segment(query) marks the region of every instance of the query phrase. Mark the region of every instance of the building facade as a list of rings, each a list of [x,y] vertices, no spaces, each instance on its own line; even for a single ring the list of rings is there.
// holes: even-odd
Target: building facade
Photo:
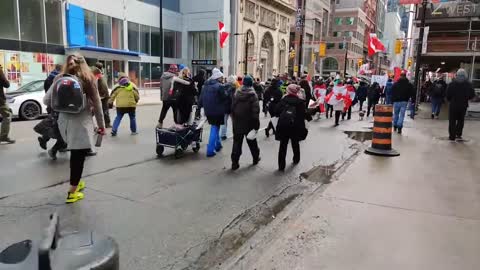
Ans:
[[[234,40],[236,51],[234,59],[236,68],[234,72],[239,75],[247,73],[264,80],[273,76],[287,72],[288,68],[288,45],[290,42],[290,25],[293,20],[295,11],[293,0],[236,0],[235,5],[237,23],[233,29],[231,38]],[[247,62],[245,71],[245,58]]]
[[[323,64],[322,75],[329,75],[333,73],[339,73],[343,74],[346,65],[346,72],[350,75],[356,75],[359,67],[358,65],[359,61],[364,59],[364,43],[365,37],[364,35],[367,22],[367,17],[361,8],[344,8],[340,9],[336,8],[334,20],[332,23],[332,36],[327,39],[327,58],[324,59]]]

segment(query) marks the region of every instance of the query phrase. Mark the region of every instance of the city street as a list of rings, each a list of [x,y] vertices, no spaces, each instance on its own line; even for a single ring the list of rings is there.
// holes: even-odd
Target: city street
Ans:
[[[64,205],[69,171],[68,154],[60,154],[57,161],[50,160],[45,151],[39,148],[35,134],[32,129],[36,122],[17,121],[12,124],[12,136],[18,140],[18,144],[1,146],[0,165],[2,173],[0,193],[0,250],[13,242],[29,238],[39,239],[51,213],[59,212],[62,229],[67,231],[88,229],[112,236],[119,242],[122,269],[180,269],[187,267],[209,268],[225,259],[260,228],[272,221],[277,213],[295,198],[318,187],[321,183],[301,180],[300,174],[320,165],[333,165],[332,170],[339,167],[357,152],[359,143],[350,139],[340,130],[332,129],[332,121],[311,122],[309,138],[301,144],[302,160],[297,167],[288,167],[285,173],[276,172],[278,144],[271,136],[268,140],[262,131],[258,134],[262,160],[258,166],[251,166],[251,157],[245,143],[240,171],[230,172],[231,138],[224,143],[224,150],[214,158],[206,159],[204,142],[198,155],[189,149],[183,158],[175,160],[170,149],[164,158],[156,158],[154,130],[160,105],[138,107],[139,136],[131,136],[128,128],[128,119],[124,119],[117,138],[107,136],[96,157],[88,158],[84,178],[87,182],[86,199],[73,205]],[[267,119],[262,116],[262,126],[266,126]],[[292,160],[290,149],[286,161]]]

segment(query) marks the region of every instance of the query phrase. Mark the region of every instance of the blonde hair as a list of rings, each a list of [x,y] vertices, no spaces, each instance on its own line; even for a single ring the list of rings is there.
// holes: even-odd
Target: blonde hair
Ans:
[[[191,70],[187,67],[186,67],[182,69],[180,73],[181,76],[184,77],[188,77],[189,74],[191,74],[190,71]]]

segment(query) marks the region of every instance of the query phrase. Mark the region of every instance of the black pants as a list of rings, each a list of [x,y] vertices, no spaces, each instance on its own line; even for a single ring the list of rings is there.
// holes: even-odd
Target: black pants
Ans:
[[[372,114],[374,117],[375,113],[375,106],[378,102],[379,101],[375,102],[372,102],[368,101],[367,116],[367,118],[370,114],[371,109],[372,110]]]
[[[461,137],[463,132],[464,124],[464,120],[466,113],[466,109],[462,108],[454,108],[450,107],[449,114],[449,135],[450,139],[454,139],[457,137]]]
[[[359,111],[362,111],[363,107],[364,101],[359,101],[359,107],[360,105]]]
[[[333,117],[333,105],[331,105],[327,104],[326,107],[326,116],[328,119],[330,114],[330,118]]]
[[[335,111],[335,125],[339,125],[339,122],[340,116],[342,113],[342,111]]]
[[[63,139],[61,135],[57,124],[55,127],[55,131],[57,139],[56,142],[52,148],[53,149],[51,149],[53,153],[57,153],[59,150],[67,148],[67,144],[66,143]]]
[[[233,141],[233,145],[231,157],[232,163],[238,163],[241,155],[242,155],[242,148],[244,137],[246,137],[246,135],[242,134],[234,134]],[[254,160],[258,159],[260,154],[260,152],[256,138],[255,140],[246,140],[251,153]]]
[[[300,160],[300,150],[299,141],[297,140],[287,138],[287,139],[280,140],[280,144],[278,156],[278,163],[279,169],[284,169],[286,165],[286,158],[288,143],[290,139],[292,147],[293,153],[293,162],[297,164]]]
[[[265,131],[267,132],[265,133],[269,133],[271,129],[272,130],[274,135],[275,133],[275,128],[271,121],[269,121],[268,126],[267,126]]]
[[[73,186],[77,186],[78,184],[81,179],[83,172],[85,159],[90,149],[73,149],[75,150],[71,150],[70,163],[70,185]]]
[[[163,101],[162,109],[160,115],[159,119],[159,123],[163,123],[164,120],[169,109],[172,108],[174,117],[174,122],[177,123],[177,108],[176,101]]]
[[[346,115],[347,115],[347,120],[350,120],[351,119],[352,107],[351,105],[348,110],[346,111],[348,112],[343,112],[342,115],[342,120],[344,120]]]
[[[101,100],[102,105],[102,109],[104,117],[105,126],[108,127],[112,126],[111,125],[111,122],[109,112],[108,98],[105,98]]]
[[[183,104],[178,106],[178,112],[177,117],[179,118],[178,121],[179,124],[184,124],[189,122],[190,116],[192,112],[192,108],[193,104]]]

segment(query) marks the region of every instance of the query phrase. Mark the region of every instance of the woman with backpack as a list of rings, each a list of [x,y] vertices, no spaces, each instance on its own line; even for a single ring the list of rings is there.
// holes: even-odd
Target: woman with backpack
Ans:
[[[116,137],[118,130],[119,126],[124,115],[128,113],[130,120],[130,128],[132,136],[137,134],[136,113],[136,107],[139,100],[139,95],[138,91],[130,81],[128,77],[124,74],[119,78],[118,85],[114,86],[115,91],[113,91],[111,96],[109,100],[109,105],[113,105],[114,102],[116,102],[116,106],[117,114],[112,127],[111,135]]]
[[[55,111],[59,112],[58,121],[58,125],[60,133],[63,139],[67,144],[70,151],[70,187],[67,194],[66,203],[73,203],[83,199],[85,195],[81,192],[85,187],[85,182],[81,180],[83,172],[85,159],[88,153],[93,146],[91,133],[93,129],[92,112],[93,112],[98,126],[97,131],[99,137],[105,135],[105,128],[102,107],[98,90],[95,82],[96,80],[85,60],[82,56],[75,55],[71,55],[67,57],[65,65],[62,70],[61,74],[57,76],[52,86],[47,92],[44,98],[44,103],[49,106]],[[72,97],[75,98],[72,102]]]
[[[305,140],[308,134],[308,131],[305,124],[305,120],[311,121],[311,116],[306,111],[305,101],[299,97],[301,87],[295,84],[290,84],[287,88],[287,93],[280,101],[276,107],[275,113],[280,116],[277,124],[275,136],[277,141],[280,141],[278,157],[278,166],[279,171],[284,171],[286,166],[286,158],[288,142],[291,142],[293,153],[293,164],[298,164],[300,161],[300,149],[299,142]]]

